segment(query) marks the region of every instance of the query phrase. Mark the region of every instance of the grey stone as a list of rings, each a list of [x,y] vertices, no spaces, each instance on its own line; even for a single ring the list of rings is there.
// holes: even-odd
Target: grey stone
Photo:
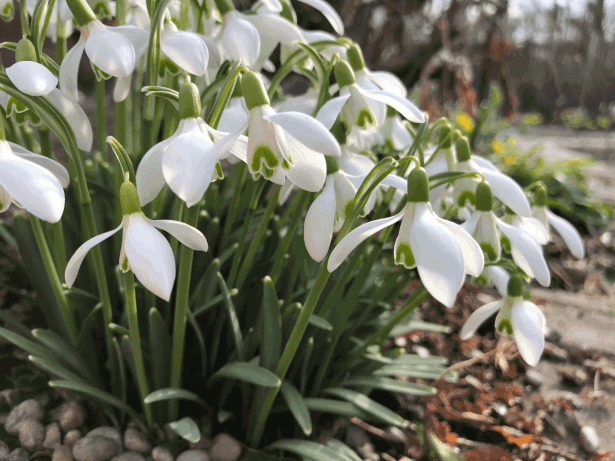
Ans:
[[[581,428],[579,436],[581,447],[589,453],[593,454],[597,452],[599,447],[600,442],[597,434],[594,428],[590,426],[585,426]]]
[[[73,461],[72,447],[65,445],[58,445],[55,449],[52,456],[52,461]]]
[[[500,402],[495,402],[492,407],[495,412],[501,417],[505,417],[507,415],[508,409],[506,405],[504,403]]]
[[[58,423],[52,423],[46,427],[45,437],[42,446],[44,447],[42,448],[55,449],[56,446],[61,444],[61,437],[60,428]]]
[[[5,423],[5,428],[6,432],[13,435],[17,435],[19,432],[19,427],[23,421],[28,419],[35,420],[40,420],[43,416],[43,409],[38,401],[34,399],[28,399],[13,408],[9,414]]]
[[[413,348],[414,351],[419,357],[424,358],[429,357],[430,355],[430,353],[428,349],[424,347],[419,345],[415,345]]]
[[[49,404],[50,399],[49,394],[45,393],[33,398],[37,401],[38,401],[41,406],[44,407]]]
[[[27,452],[22,448],[18,448],[14,450],[7,456],[6,461],[28,461],[29,456]]]
[[[73,448],[73,456],[78,461],[105,461],[121,452],[121,449],[117,442],[111,438],[100,435],[95,435],[91,436],[86,436],[78,441]]]
[[[350,426],[347,431],[346,438],[346,442],[350,447],[357,448],[369,443],[369,439],[363,429],[354,426]]]
[[[212,461],[235,461],[240,457],[242,450],[241,444],[235,439],[229,435],[223,433],[217,435],[212,442],[212,446],[209,452]]]
[[[527,382],[531,385],[537,388],[539,388],[544,383],[545,379],[543,375],[536,371],[531,369],[526,372],[526,373],[525,377]]]
[[[114,440],[119,446],[121,452],[122,444],[122,437],[119,431],[112,427],[106,426],[102,426],[92,430],[86,434],[86,437],[95,436],[100,436],[108,438]]]
[[[10,452],[10,450],[7,444],[4,442],[0,440],[0,461],[5,461],[5,460],[8,456]]]
[[[147,440],[145,436],[134,428],[130,428],[125,431],[124,438],[124,444],[127,450],[130,450],[136,452],[147,452],[151,450],[151,444]]]
[[[66,433],[64,439],[64,445],[73,446],[74,446],[79,439],[81,439],[81,434],[79,430],[71,430]]]
[[[111,461],[146,461],[143,455],[140,455],[142,454],[130,451],[128,452],[122,453],[112,458]]]
[[[83,424],[84,420],[84,413],[82,407],[78,403],[74,401],[70,401],[62,405],[58,410],[57,418],[61,426],[64,431],[69,431],[75,429],[79,426]]]
[[[159,446],[157,446],[153,448],[151,455],[154,461],[174,461],[174,458],[172,454],[167,448]]]
[[[40,448],[45,438],[45,428],[39,421],[31,419],[27,419],[20,424],[19,429],[19,440],[22,447],[26,449],[33,450]]]
[[[206,451],[199,449],[191,449],[182,453],[177,457],[176,461],[209,461],[208,455]]]

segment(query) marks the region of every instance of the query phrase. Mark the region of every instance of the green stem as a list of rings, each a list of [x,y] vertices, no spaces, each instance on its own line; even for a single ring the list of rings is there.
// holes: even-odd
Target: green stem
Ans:
[[[149,393],[148,385],[142,352],[139,328],[139,323],[136,298],[134,276],[131,270],[124,274],[124,279],[126,303],[126,313],[128,321],[130,333],[130,339],[141,400],[148,425],[151,427],[152,423],[152,413],[150,405],[142,402]]]
[[[106,151],[107,123],[106,117],[105,96],[105,80],[100,80],[96,79],[95,85],[96,93],[96,112],[97,134],[97,142],[99,151],[104,154]]]
[[[20,16],[22,28],[22,32],[24,36],[29,34],[30,32],[28,15],[26,1],[24,0],[20,0]]]
[[[67,53],[67,49],[66,24],[60,17],[59,11],[58,13],[56,25],[56,60],[59,66],[60,65]]]
[[[31,215],[29,217],[30,221],[40,254],[48,276],[70,338],[73,345],[77,345],[76,329],[72,313],[57,272],[56,267],[44,234],[42,227],[38,218]]]
[[[228,246],[228,242],[230,238],[231,231],[233,226],[241,197],[242,192],[247,173],[247,165],[242,162],[238,167],[237,180],[234,189],[233,194],[225,222],[222,243],[220,248],[224,249]]]

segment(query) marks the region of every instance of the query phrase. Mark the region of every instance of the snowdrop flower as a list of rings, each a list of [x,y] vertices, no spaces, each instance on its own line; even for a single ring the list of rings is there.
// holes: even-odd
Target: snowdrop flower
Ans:
[[[175,25],[170,21],[164,24],[164,29],[161,36],[160,43],[162,53],[177,66],[190,74],[201,76],[206,73],[209,59],[209,51],[207,45],[200,35],[187,31],[179,31]]]
[[[464,172],[476,172],[481,173],[490,186],[494,195],[518,215],[524,217],[529,217],[531,213],[529,203],[522,188],[513,180],[506,175],[500,172],[488,161],[483,161],[476,156],[471,156],[468,138],[462,137],[456,140],[455,147],[457,159],[456,170]],[[468,200],[473,204],[477,180],[464,178],[455,182],[454,189],[454,194],[455,200],[458,206],[463,207]]]
[[[241,83],[242,90],[249,113],[248,125],[243,127],[235,134],[243,132],[249,126],[249,134],[246,157],[240,159],[247,163],[250,172],[254,177],[261,175],[277,184],[284,185],[286,176],[294,185],[311,192],[319,192],[324,185],[326,177],[326,164],[324,155],[340,156],[340,148],[335,138],[323,124],[308,115],[298,112],[276,113],[272,107],[262,82],[255,72],[248,72],[243,75]]]
[[[65,197],[63,189],[69,185],[69,175],[67,171],[61,164],[43,156],[35,154],[15,144],[6,141],[3,124],[3,120],[0,119],[0,212],[6,211],[14,201],[30,213],[40,219],[54,224],[59,221],[63,213],[65,202]]]
[[[56,0],[50,18],[46,34],[47,37],[51,39],[54,44],[57,40],[57,33],[58,21],[63,22],[63,35],[65,39],[72,34],[73,29],[72,22],[73,15],[68,6],[66,0]],[[29,15],[32,16],[37,4],[37,0],[26,0],[26,8]]]
[[[499,266],[486,266],[481,277],[484,277],[488,285],[495,286],[496,290],[497,290],[501,297],[505,297],[507,293],[507,286],[510,276],[507,271],[503,268]]]
[[[544,186],[539,186],[534,193],[534,205],[532,208],[532,216],[541,222],[546,232],[546,243],[551,240],[550,229],[550,225],[559,233],[573,256],[579,259],[583,259],[585,254],[584,244],[579,232],[575,229],[573,225],[564,219],[552,213],[546,205],[547,192]]]
[[[413,138],[399,116],[394,111],[387,107],[387,115],[381,128],[382,135],[387,143],[394,149],[398,151],[404,150],[410,147],[413,142]]]
[[[46,67],[36,61],[36,53],[33,43],[27,38],[23,38],[18,43],[15,51],[16,63],[6,69],[7,76],[15,86],[21,92],[31,96],[42,96],[46,95],[55,88],[58,82],[58,78]]]
[[[75,135],[79,149],[86,152],[91,152],[93,141],[93,132],[90,120],[84,111],[78,103],[58,88],[54,88],[47,96],[51,103],[64,115]]]
[[[425,287],[438,301],[449,307],[453,305],[457,294],[464,282],[466,273],[477,277],[483,271],[484,259],[479,245],[461,226],[442,219],[435,215],[429,203],[429,183],[427,174],[423,168],[414,168],[410,173],[407,183],[407,191],[408,203],[402,212],[394,216],[374,221],[360,226],[344,237],[331,253],[327,265],[329,272],[335,270],[360,243],[381,230],[401,220],[402,224],[394,248],[395,262],[407,268],[416,268]]]
[[[208,247],[207,240],[200,231],[184,223],[170,220],[149,220],[142,212],[136,188],[131,182],[125,180],[120,189],[120,198],[123,215],[122,223],[115,229],[104,233],[92,238],[79,247],[71,258],[67,265],[65,273],[65,281],[69,288],[73,286],[80,267],[89,250],[122,229],[123,235],[119,263],[120,268],[124,273],[131,269],[142,285],[157,296],[169,302],[176,274],[176,267],[173,252],[170,245],[158,229],[168,232],[186,246],[194,250],[207,251]]]
[[[513,335],[519,351],[523,359],[531,366],[537,366],[544,348],[544,330],[546,326],[546,320],[544,314],[534,303],[524,300],[522,295],[523,279],[518,275],[512,275],[507,286],[507,295],[503,299],[485,304],[472,313],[462,328],[460,335],[461,340],[468,340],[484,322],[497,311],[499,311],[495,321],[496,329],[501,332],[505,330],[506,334]]]
[[[214,145],[210,133],[211,128],[201,119],[200,95],[197,87],[190,82],[181,86],[179,106],[181,120],[178,128],[172,136],[151,148],[142,159],[137,169],[136,178],[138,194],[142,205],[149,203],[157,196],[166,182],[172,191],[190,207],[200,201],[212,180],[223,176],[218,162],[237,140],[243,130],[226,136]]]

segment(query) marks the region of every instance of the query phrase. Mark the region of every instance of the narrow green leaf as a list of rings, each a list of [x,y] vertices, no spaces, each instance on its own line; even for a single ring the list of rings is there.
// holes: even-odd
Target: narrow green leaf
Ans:
[[[337,452],[326,446],[315,442],[293,439],[288,439],[284,440],[279,440],[266,448],[270,450],[284,450],[298,455],[304,457],[318,461],[339,461],[339,457]]]
[[[261,339],[261,363],[263,367],[273,371],[277,365],[280,357],[282,344],[282,325],[280,308],[275,287],[270,277],[266,276],[263,281],[263,329]]]
[[[278,387],[281,383],[280,379],[272,372],[264,368],[244,362],[233,362],[224,366],[212,375],[210,379],[229,378],[236,379],[254,384],[256,385],[268,387]]]
[[[446,334],[450,333],[450,327],[444,325],[440,325],[427,322],[419,321],[412,321],[406,324],[400,324],[394,327],[388,336],[391,337],[407,334],[406,333],[419,330],[423,331],[443,333]]]
[[[423,369],[414,366],[394,365],[386,365],[374,371],[375,375],[401,376],[414,378],[429,379],[437,379],[445,369],[438,370],[430,369]],[[457,380],[457,373],[451,373],[443,379],[446,381],[453,382]]]
[[[117,361],[117,364],[119,371],[121,387],[121,400],[125,403],[127,399],[127,382],[126,369],[124,361],[122,354],[120,343],[116,337],[112,337],[112,341],[113,347]]]
[[[170,334],[162,316],[158,310],[152,307],[149,312],[148,320],[149,330],[149,341],[151,356],[156,359],[151,361],[154,386],[159,389],[168,384],[168,375],[171,345]]]
[[[429,444],[436,453],[437,459],[440,461],[463,461],[463,457],[459,454],[454,452],[452,448],[440,441],[433,433],[429,433],[428,438]]]
[[[342,442],[336,439],[329,439],[326,443],[327,446],[336,451],[345,459],[348,461],[363,461],[361,457],[352,449]]]
[[[52,362],[46,359],[30,355],[29,354],[28,358],[31,362],[40,367],[46,371],[62,379],[79,383],[87,384],[85,380],[80,376],[67,369],[56,362]]]
[[[313,411],[332,414],[349,417],[356,417],[363,420],[369,421],[384,422],[380,419],[362,410],[350,402],[321,398],[305,398],[304,402],[310,411]]]
[[[199,325],[196,321],[194,314],[188,309],[186,312],[187,314],[187,318],[192,327],[196,337],[199,348],[200,355],[201,359],[201,366],[203,375],[206,375],[207,359],[204,336]]]
[[[222,424],[234,416],[231,412],[222,409],[218,411],[217,416],[217,421],[221,424]]]
[[[332,331],[333,327],[325,318],[315,315],[311,315],[309,319],[309,323],[314,326],[321,329],[328,331]]]
[[[306,405],[303,398],[299,392],[291,383],[284,381],[281,386],[281,392],[283,397],[295,419],[303,431],[306,436],[310,436],[313,428],[309,410]]]
[[[120,325],[114,323],[110,323],[108,326],[110,330],[117,334],[121,335],[119,336],[123,336],[125,335],[130,336],[130,333],[128,329]]]
[[[221,291],[224,297],[224,301],[227,313],[231,326],[237,354],[240,360],[244,361],[243,343],[243,339],[234,305],[232,301],[232,298],[226,283],[221,273],[218,271],[217,276]]]
[[[178,434],[186,440],[192,443],[197,443],[201,439],[201,435],[198,426],[195,421],[188,417],[181,418],[181,420],[169,423],[169,426]]]
[[[204,407],[207,407],[207,405],[203,399],[194,393],[190,391],[184,389],[168,388],[160,389],[151,393],[145,397],[144,402],[148,404],[165,400],[181,399],[194,401]]]
[[[146,97],[152,96],[156,97],[160,97],[170,102],[176,110],[179,110],[179,93],[175,90],[163,87],[151,86],[143,87],[141,91],[144,93]]]
[[[323,391],[324,392],[339,397],[352,403],[361,409],[385,421],[390,424],[401,427],[406,427],[409,423],[396,413],[384,406],[378,403],[361,393],[347,389],[341,388],[330,388]]]
[[[368,377],[362,377],[349,379],[344,381],[342,385],[349,386],[363,386],[395,392],[416,395],[431,395],[435,394],[436,390],[435,388],[425,385],[407,382],[380,376],[372,376]]]
[[[87,342],[90,338],[91,331],[99,320],[97,318],[97,314],[102,312],[102,303],[98,303],[90,312],[84,320],[83,320],[79,334],[77,345],[78,349],[81,350],[86,347]]]
[[[45,358],[50,361],[57,361],[57,357],[44,347],[24,337],[4,328],[0,327],[0,336],[4,338],[29,354]]]

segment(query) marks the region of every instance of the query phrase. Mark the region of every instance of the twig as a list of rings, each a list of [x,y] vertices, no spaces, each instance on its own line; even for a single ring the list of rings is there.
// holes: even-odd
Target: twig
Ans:
[[[442,379],[451,372],[466,368],[475,364],[483,361],[494,356],[499,353],[502,353],[513,343],[509,342],[503,342],[498,344],[495,349],[489,352],[480,355],[471,359],[465,361],[459,362],[447,368],[434,382],[434,384]]]
[[[351,423],[356,425],[366,431],[376,436],[392,442],[398,443],[405,446],[407,444],[402,441],[398,438],[381,429],[375,427],[356,417],[351,417],[350,420]]]

